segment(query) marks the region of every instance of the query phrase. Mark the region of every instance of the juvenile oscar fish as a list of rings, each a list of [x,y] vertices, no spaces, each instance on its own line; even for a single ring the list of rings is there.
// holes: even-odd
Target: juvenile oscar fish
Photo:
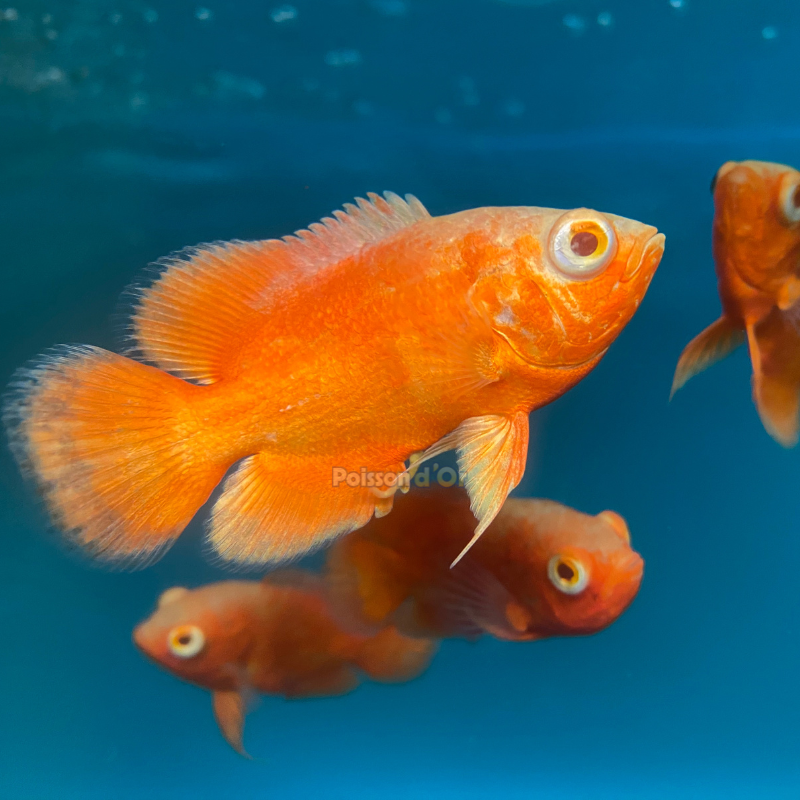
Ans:
[[[681,355],[673,381],[673,394],[692,377],[730,354],[746,341],[753,369],[753,397],[764,427],[773,438],[785,447],[795,446],[800,428],[800,207],[800,172],[785,165],[754,161],[728,162],[720,168],[712,185],[715,208],[713,228],[713,252],[723,313],[721,317],[689,343]]]
[[[401,632],[414,636],[475,638],[483,634],[514,641],[593,634],[615,621],[636,597],[643,574],[643,559],[631,548],[629,530],[623,518],[609,510],[592,517],[550,500],[509,498],[483,536],[455,567],[449,564],[470,537],[474,522],[467,497],[459,490],[438,489],[413,492],[400,500],[390,516],[375,521],[337,542],[329,552],[326,576],[334,606],[343,619],[372,628],[394,623]]]
[[[435,651],[435,642],[402,636],[390,626],[371,636],[348,632],[334,620],[319,580],[310,574],[293,572],[269,576],[262,581],[225,581],[190,590],[178,586],[163,592],[153,615],[134,629],[133,641],[143,654],[174,676],[212,692],[214,714],[223,736],[236,751],[244,755],[243,730],[248,701],[257,693],[293,698],[342,695],[356,688],[363,675],[384,683],[410,680],[425,670]]]
[[[156,281],[139,292],[130,327],[133,355],[149,364],[89,346],[68,347],[49,353],[15,376],[4,414],[17,458],[36,479],[55,524],[93,556],[138,567],[157,557],[181,532],[233,465],[207,523],[210,544],[222,560],[251,564],[289,560],[390,511],[397,487],[407,489],[409,476],[425,460],[454,448],[477,519],[475,537],[485,530],[525,471],[529,412],[557,398],[593,369],[637,309],[662,256],[665,238],[649,225],[585,209],[565,211],[529,207],[483,208],[432,218],[416,198],[386,194],[358,202],[283,240],[223,243],[200,247],[166,261]]]

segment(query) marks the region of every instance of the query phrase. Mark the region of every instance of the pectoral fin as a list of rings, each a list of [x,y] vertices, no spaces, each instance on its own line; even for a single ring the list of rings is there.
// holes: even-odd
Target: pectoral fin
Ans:
[[[778,309],[774,309],[770,315],[756,326],[750,326],[747,332],[753,371],[753,395],[762,423],[769,434],[784,447],[792,447],[797,444],[800,427],[800,336],[792,318]]]
[[[529,433],[528,414],[519,412],[511,416],[488,415],[467,419],[457,428],[426,451],[412,463],[416,466],[448,450],[456,449],[459,470],[471,502],[471,510],[479,522],[471,540],[454,561],[453,566],[465,555],[490,524],[502,506],[511,490],[519,483],[525,470]]]
[[[734,352],[746,339],[745,332],[730,321],[723,315],[690,342],[682,353],[676,369],[669,399],[693,377]]]
[[[238,691],[215,691],[212,699],[214,715],[221,732],[226,740],[236,752],[247,758],[252,758],[245,750],[243,746],[243,733],[246,710],[246,701],[242,693]]]

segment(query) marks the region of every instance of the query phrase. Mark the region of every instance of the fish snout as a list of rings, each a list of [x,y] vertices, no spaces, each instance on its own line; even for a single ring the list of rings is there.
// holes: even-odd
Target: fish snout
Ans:
[[[623,559],[621,559],[617,566],[621,582],[635,588],[634,594],[637,591],[643,577],[644,565],[644,559],[636,551],[630,550]]]
[[[665,234],[658,232],[656,228],[651,228],[652,233],[646,238],[642,237],[643,246],[635,248],[629,259],[622,281],[627,282],[639,275],[649,282],[659,265],[665,249]]]

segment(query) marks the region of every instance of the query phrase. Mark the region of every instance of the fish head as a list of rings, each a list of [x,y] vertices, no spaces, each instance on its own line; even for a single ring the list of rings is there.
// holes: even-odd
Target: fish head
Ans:
[[[717,172],[712,183],[715,209],[713,242],[715,258],[719,269],[731,268],[747,286],[771,294],[777,292],[787,277],[795,274],[800,266],[800,172],[788,166],[760,161],[726,162]]]
[[[522,361],[537,367],[575,367],[600,358],[631,318],[641,302],[663,254],[665,238],[654,227],[632,220],[587,209],[567,211],[527,208],[510,217],[502,236],[506,243],[503,266],[489,270],[476,286],[475,298],[495,333],[506,341]]]
[[[251,645],[253,624],[248,610],[248,595],[259,589],[257,583],[229,581],[192,590],[175,586],[163,593],[153,614],[134,629],[133,636],[134,645],[149,659],[162,668],[182,679],[212,690],[223,690],[238,688],[238,672]]]
[[[522,607],[527,608],[532,621],[530,633],[542,636],[567,636],[591,634],[605,628],[619,617],[635,598],[643,575],[644,562],[640,555],[632,549],[627,525],[622,517],[610,510],[591,516],[550,501],[517,500],[513,500],[511,512],[517,515],[517,525],[529,525],[518,541],[526,542],[515,558],[519,565],[518,577],[527,572],[524,584],[518,580],[511,592]],[[528,522],[522,520],[527,514]]]

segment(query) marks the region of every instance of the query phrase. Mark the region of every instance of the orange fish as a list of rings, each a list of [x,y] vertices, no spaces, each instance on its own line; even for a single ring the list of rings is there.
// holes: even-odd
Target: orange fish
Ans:
[[[672,395],[692,377],[731,353],[747,340],[753,371],[753,395],[761,420],[768,433],[783,446],[789,447],[797,444],[800,425],[800,288],[800,172],[785,165],[753,161],[728,162],[720,168],[712,185],[715,207],[713,230],[713,251],[723,312],[719,319],[690,342],[681,355],[673,382]]]
[[[455,448],[478,523],[476,538],[488,525],[524,472],[528,440],[528,413],[560,396],[594,368],[638,307],[662,255],[665,238],[649,225],[585,209],[564,211],[529,207],[485,208],[432,218],[415,197],[371,196],[283,240],[214,244],[168,259],[154,283],[140,291],[130,327],[132,354],[155,366],[88,346],[62,348],[17,374],[4,414],[19,461],[35,476],[54,520],[69,537],[96,557],[139,566],[155,557],[177,537],[235,463],[211,514],[207,534],[220,558],[244,564],[289,560],[390,511],[397,485],[404,489],[418,463]]]
[[[262,581],[226,581],[191,590],[177,587],[164,591],[152,616],[135,628],[133,642],[147,657],[175,676],[212,692],[214,714],[223,735],[233,748],[245,756],[242,740],[248,698],[258,692],[290,698],[339,695],[352,691],[359,683],[362,673],[377,681],[397,682],[410,680],[425,670],[435,651],[436,643],[402,636],[391,626],[369,636],[347,632],[335,622],[318,579],[303,572],[270,575]]]
[[[500,639],[517,641],[595,633],[615,621],[637,595],[643,572],[643,560],[631,547],[627,524],[612,510],[592,517],[549,500],[510,498],[480,540],[456,566],[449,568],[450,562],[469,539],[474,522],[467,498],[458,490],[414,491],[400,501],[391,516],[373,522],[335,544],[328,556],[327,576],[336,609],[350,621],[378,627],[391,623],[410,636],[475,638],[486,632]]]

